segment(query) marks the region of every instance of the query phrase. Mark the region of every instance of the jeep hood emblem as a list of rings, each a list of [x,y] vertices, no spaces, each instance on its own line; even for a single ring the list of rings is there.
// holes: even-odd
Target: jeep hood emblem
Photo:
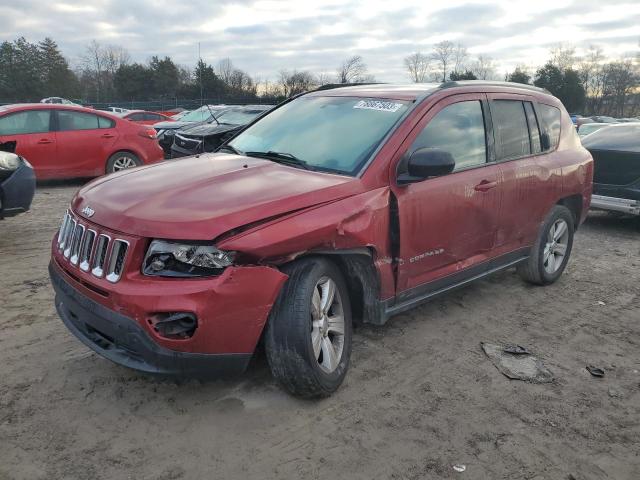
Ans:
[[[95,212],[90,206],[85,206],[81,211],[82,214],[89,218],[93,216]]]

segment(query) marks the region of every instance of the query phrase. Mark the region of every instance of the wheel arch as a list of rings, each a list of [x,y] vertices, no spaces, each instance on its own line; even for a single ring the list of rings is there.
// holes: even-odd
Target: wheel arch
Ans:
[[[564,206],[569,209],[574,219],[574,230],[578,230],[582,216],[583,200],[583,196],[579,194],[575,194],[562,198],[555,204]]]
[[[311,257],[322,257],[332,262],[338,267],[346,282],[351,305],[352,315],[354,323],[369,323],[379,325],[384,324],[384,313],[380,299],[380,276],[375,264],[375,252],[369,247],[359,248],[311,251],[297,257],[295,261]]]

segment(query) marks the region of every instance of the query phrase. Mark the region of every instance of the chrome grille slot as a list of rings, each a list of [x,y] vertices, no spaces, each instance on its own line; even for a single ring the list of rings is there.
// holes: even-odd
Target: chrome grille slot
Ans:
[[[111,282],[114,283],[118,281],[122,275],[124,263],[129,244],[125,240],[116,239],[113,243],[111,250],[107,272],[106,279]]]
[[[68,210],[63,217],[62,223],[59,230],[58,235],[57,244],[58,242],[58,248],[61,249],[64,247],[64,237],[66,233],[66,229],[67,225],[70,220],[70,216],[68,212]]]
[[[85,228],[84,226],[78,223],[75,229],[72,240],[71,247],[71,251],[70,260],[72,264],[77,265],[79,258],[79,250],[84,236]]]
[[[72,218],[69,213],[65,218],[64,225],[64,229],[62,233],[62,238],[59,247],[62,252],[68,246],[68,241],[72,228]]]
[[[102,277],[104,273],[104,269],[110,238],[109,236],[101,234],[98,238],[96,247],[94,252],[92,274],[97,277]]]
[[[89,271],[90,267],[90,263],[91,255],[96,234],[95,230],[88,229],[83,239],[79,255],[80,269],[84,271]]]
[[[77,223],[75,220],[71,219],[67,228],[67,234],[65,235],[64,252],[64,257],[69,258],[71,254],[71,250],[73,242],[74,234],[76,227]]]

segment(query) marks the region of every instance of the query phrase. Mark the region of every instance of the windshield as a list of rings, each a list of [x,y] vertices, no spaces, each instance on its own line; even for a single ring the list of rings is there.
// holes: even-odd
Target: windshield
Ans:
[[[317,97],[301,97],[288,103],[268,114],[236,137],[229,145],[240,152],[276,152],[292,156],[303,161],[311,169],[337,172],[350,175],[356,175],[384,137],[401,117],[408,108],[408,103],[403,101],[355,98],[349,97]]]
[[[206,107],[204,109],[202,108],[192,111],[186,114],[180,118],[181,121],[190,122],[203,122],[212,118],[211,114]]]
[[[264,112],[264,110],[231,110],[223,113],[216,117],[220,124],[221,123],[229,124],[234,125],[244,125],[252,121],[256,117]]]

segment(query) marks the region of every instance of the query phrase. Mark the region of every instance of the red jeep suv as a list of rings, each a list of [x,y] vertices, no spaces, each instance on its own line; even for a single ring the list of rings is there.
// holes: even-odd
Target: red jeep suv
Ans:
[[[575,230],[588,213],[592,189],[592,158],[582,147],[563,104],[544,90],[517,84],[475,81],[397,86],[369,85],[322,89],[292,98],[251,124],[215,153],[123,172],[91,182],[76,194],[52,243],[50,274],[56,293],[56,308],[64,323],[86,345],[116,363],[147,372],[198,376],[242,372],[262,338],[272,373],[289,392],[305,397],[327,396],[339,387],[348,369],[354,321],[383,325],[387,319],[424,301],[502,269],[516,267],[523,279],[542,286],[557,281],[569,260]]]

